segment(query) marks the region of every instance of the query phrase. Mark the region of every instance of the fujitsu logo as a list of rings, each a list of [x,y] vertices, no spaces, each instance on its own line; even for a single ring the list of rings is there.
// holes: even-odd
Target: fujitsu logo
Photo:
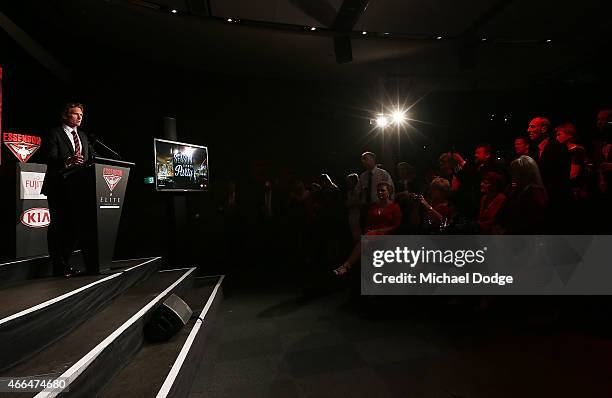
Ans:
[[[34,176],[36,177],[22,180],[24,181],[24,187],[27,189],[34,191],[40,192],[40,190],[43,184],[44,178],[38,175]]]
[[[20,218],[21,223],[29,227],[34,228],[38,228],[47,227],[50,223],[50,214],[48,208],[32,208],[23,212]]]
[[[4,143],[17,158],[20,162],[24,163],[28,161],[33,154],[38,150],[41,144],[41,138],[37,136],[26,135],[14,133],[3,133],[3,139]]]
[[[111,192],[112,192],[115,187],[119,181],[122,177],[123,173],[123,170],[119,169],[109,168],[103,168],[103,177],[107,184]]]

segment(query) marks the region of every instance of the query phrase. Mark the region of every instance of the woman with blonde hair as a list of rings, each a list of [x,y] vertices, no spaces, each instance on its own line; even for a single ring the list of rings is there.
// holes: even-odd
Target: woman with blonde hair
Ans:
[[[543,231],[544,227],[544,219],[548,203],[548,195],[544,187],[537,163],[531,157],[523,155],[511,162],[510,167],[510,171],[512,179],[512,188],[511,193],[508,198],[507,203],[500,216],[500,222],[503,232],[510,234],[518,234],[539,233]]]

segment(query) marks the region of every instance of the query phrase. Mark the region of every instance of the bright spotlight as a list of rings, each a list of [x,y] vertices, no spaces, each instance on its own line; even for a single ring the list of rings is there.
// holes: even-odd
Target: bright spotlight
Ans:
[[[406,119],[405,111],[404,111],[397,110],[392,113],[392,119],[394,123],[399,124],[397,125],[403,124]]]
[[[383,128],[387,126],[389,122],[386,116],[382,115],[379,115],[376,120],[377,127]]]
[[[311,27],[310,30],[312,31],[316,31],[316,27]]]

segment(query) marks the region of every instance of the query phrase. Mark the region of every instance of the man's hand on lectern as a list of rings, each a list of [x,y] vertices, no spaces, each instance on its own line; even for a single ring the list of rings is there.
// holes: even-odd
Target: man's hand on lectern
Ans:
[[[67,167],[70,167],[82,165],[84,162],[84,158],[81,156],[77,155],[68,158],[65,163]]]

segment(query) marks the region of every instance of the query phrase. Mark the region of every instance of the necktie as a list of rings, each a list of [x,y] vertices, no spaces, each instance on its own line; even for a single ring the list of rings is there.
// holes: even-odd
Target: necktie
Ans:
[[[81,154],[81,148],[80,143],[76,130],[73,129],[72,131],[72,135],[74,143],[75,149],[75,156],[80,156]]]

